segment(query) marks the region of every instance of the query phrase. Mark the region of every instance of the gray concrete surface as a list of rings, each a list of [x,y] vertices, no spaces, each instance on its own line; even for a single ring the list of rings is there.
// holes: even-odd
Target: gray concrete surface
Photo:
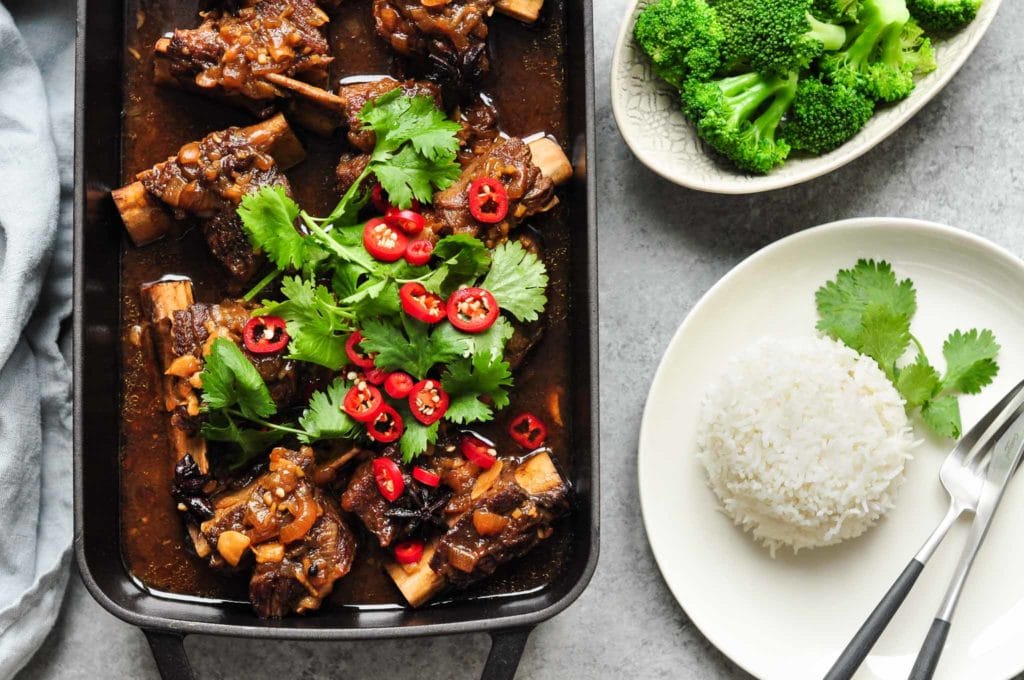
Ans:
[[[864,158],[827,177],[790,190],[746,198],[719,197],[691,192],[664,182],[636,162],[617,133],[610,107],[608,77],[612,46],[627,0],[595,0],[596,18],[601,278],[603,527],[600,565],[591,586],[573,607],[534,631],[521,665],[519,678],[746,678],[695,630],[665,587],[647,545],[639,511],[635,461],[638,426],[648,385],[665,345],[689,309],[710,286],[743,257],[782,236],[834,219],[874,215],[894,215],[929,219],[963,227],[1024,255],[1024,133],[1024,109],[1019,102],[1024,86],[1024,66],[1018,28],[1024,24],[1024,3],[1006,1],[992,30],[952,84],[901,131]],[[201,678],[472,678],[480,672],[488,643],[484,636],[413,641],[342,644],[266,643],[206,638],[189,639],[187,647]],[[106,614],[75,579],[58,626],[21,678],[157,678],[156,672],[142,633]]]

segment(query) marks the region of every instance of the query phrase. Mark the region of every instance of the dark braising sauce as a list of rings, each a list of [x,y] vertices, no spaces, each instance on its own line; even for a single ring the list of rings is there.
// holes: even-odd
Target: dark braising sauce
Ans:
[[[167,420],[157,388],[157,371],[150,352],[150,338],[143,332],[138,293],[140,284],[172,273],[192,277],[197,301],[215,302],[239,293],[225,288],[226,276],[208,252],[198,227],[183,221],[179,233],[147,247],[134,248],[124,239],[121,279],[122,348],[122,546],[128,569],[147,586],[157,591],[245,600],[248,577],[229,578],[214,572],[188,552],[182,524],[170,494],[173,460],[167,437]],[[199,3],[180,0],[131,0],[127,3],[122,178],[128,184],[138,172],[176,153],[180,146],[217,129],[254,122],[246,112],[197,96],[152,84],[152,47],[162,34],[174,28],[196,26]],[[519,137],[545,131],[566,146],[567,117],[564,63],[565,38],[562,0],[547,0],[540,21],[533,27],[497,15],[490,20],[493,71],[482,88],[496,103],[504,131]],[[522,409],[544,416],[549,428],[548,444],[565,472],[572,469],[567,420],[561,427],[549,415],[550,394],[557,391],[563,418],[569,418],[567,290],[569,248],[566,209],[561,206],[528,222],[539,234],[551,279],[544,337],[517,373],[511,404],[494,423],[478,429],[505,451],[516,450],[504,433],[509,418]],[[396,73],[397,64],[383,42],[374,34],[370,0],[348,0],[330,23],[334,81],[352,75]],[[493,576],[454,597],[495,595],[535,590],[552,581],[568,558],[571,542],[569,522],[561,521],[552,536],[524,558],[500,568]],[[308,153],[306,161],[287,172],[297,199],[309,211],[325,215],[338,200],[333,170],[341,151],[347,150],[343,133],[327,140],[294,126]],[[382,553],[372,540],[361,537],[353,571],[337,583],[331,601],[337,605],[401,603],[403,599],[381,568]],[[359,535],[361,523],[352,517],[348,523]]]

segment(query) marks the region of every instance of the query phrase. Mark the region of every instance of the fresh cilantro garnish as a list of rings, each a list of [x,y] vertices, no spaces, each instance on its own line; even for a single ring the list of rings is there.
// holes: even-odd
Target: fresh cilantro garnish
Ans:
[[[493,251],[491,268],[480,286],[490,291],[495,297],[500,307],[519,320],[526,322],[536,320],[548,301],[545,292],[548,282],[548,277],[545,266],[536,255],[528,251],[518,242],[507,242],[500,245]]]
[[[493,411],[502,409],[510,403],[507,388],[512,387],[512,377],[509,364],[503,360],[500,353],[480,353],[449,364],[442,376],[442,385],[449,394],[451,402],[444,417],[450,421],[462,424],[477,421],[487,421],[493,419]],[[487,399],[487,403],[480,401],[481,397]]]
[[[201,436],[208,440],[233,444],[237,447],[238,454],[229,461],[229,467],[233,470],[244,468],[259,456],[265,453],[283,439],[288,433],[278,429],[269,429],[261,430],[240,428],[230,413],[226,411],[211,411],[200,429]]]
[[[839,271],[835,281],[827,282],[815,295],[820,318],[817,328],[855,348],[863,329],[862,318],[868,309],[873,306],[910,319],[916,311],[916,292],[909,278],[899,282],[888,263],[861,259],[853,269]]]
[[[466,350],[466,345],[451,334],[438,332],[438,327],[432,328],[403,314],[400,326],[381,320],[369,320],[364,323],[361,330],[363,338],[360,344],[364,351],[376,353],[375,364],[378,368],[391,371],[400,370],[409,374],[417,380],[423,379],[435,365],[447,363],[461,356]]]
[[[815,297],[819,316],[818,329],[841,341],[853,349],[874,359],[893,383],[904,400],[908,413],[920,407],[922,419],[938,435],[958,439],[962,430],[957,393],[974,394],[993,381],[999,367],[995,360],[1000,348],[991,330],[953,331],[944,343],[943,352],[947,369],[942,377],[926,357],[922,345],[910,332],[911,321],[916,311],[916,292],[910,279],[899,281],[889,264],[882,261],[860,260],[854,268],[840,271],[835,280],[827,283],[818,290]],[[912,344],[917,348],[917,357],[912,363],[900,366],[900,362]]]
[[[489,270],[492,260],[491,253],[481,240],[464,234],[459,234],[445,237],[437,242],[432,253],[432,257],[440,259],[440,265],[427,277],[422,282],[427,289],[445,296],[449,295],[461,285],[470,283]]]
[[[975,328],[965,333],[954,331],[943,344],[943,353],[947,367],[944,384],[968,394],[976,394],[984,387],[991,383],[998,371],[998,365],[995,360],[1000,349],[992,332],[986,329],[979,333]]]
[[[471,334],[460,331],[449,323],[440,324],[434,332],[441,335],[445,343],[448,343],[462,347],[462,356],[468,357],[478,353],[482,353],[503,355],[507,343],[514,333],[514,329],[512,325],[505,317],[499,316],[491,327],[480,333]]]
[[[337,379],[324,391],[319,391],[313,394],[299,422],[304,434],[298,435],[298,439],[304,443],[310,444],[323,439],[357,439],[361,434],[361,429],[358,423],[346,414],[342,408],[343,400],[350,385],[341,379]]]
[[[399,449],[405,463],[409,463],[417,456],[425,451],[429,445],[436,442],[440,423],[436,422],[428,426],[421,423],[413,417],[407,408],[400,408],[399,412],[402,417],[405,428],[399,443]]]
[[[280,270],[298,270],[311,277],[324,264],[353,263],[368,271],[373,269],[374,261],[361,245],[361,228],[350,229],[358,224],[359,211],[369,201],[364,181],[373,176],[388,194],[390,202],[403,208],[409,207],[414,197],[425,204],[431,202],[434,191],[446,188],[456,181],[462,172],[457,160],[459,123],[449,120],[429,96],[407,97],[397,88],[366,105],[359,115],[364,127],[376,133],[376,143],[367,166],[327,217],[317,218],[302,210],[279,186],[265,187],[244,197],[238,210],[245,231],[253,247],[266,253],[271,262]],[[252,298],[259,290],[255,290],[245,297]]]
[[[326,287],[296,276],[283,278],[281,291],[285,299],[277,302],[266,300],[257,314],[279,316],[287,321],[287,330],[291,339],[289,346],[289,358],[317,364],[337,371],[348,361],[344,349],[344,337],[354,329],[353,322],[354,314],[349,310],[337,305],[333,295]]]
[[[244,355],[237,345],[225,338],[217,338],[212,342],[210,354],[206,358],[204,369],[201,375],[203,390],[202,396],[205,407],[213,410],[238,409],[245,418],[252,419],[266,418],[276,413],[276,406],[260,374]]]
[[[391,202],[403,209],[411,206],[413,197],[422,202],[431,202],[435,190],[447,188],[459,178],[461,169],[456,160],[459,143],[456,135],[461,131],[461,125],[448,119],[437,107],[433,99],[427,96],[406,97],[400,89],[396,89],[368,103],[358,115],[365,129],[373,130],[376,136],[376,144],[369,163],[363,175],[373,174],[386,192]]]
[[[451,186],[462,173],[457,161],[459,124],[448,119],[430,97],[407,97],[399,88],[367,104],[358,115],[363,128],[375,133],[375,147],[365,168],[329,215],[318,218],[301,209],[282,187],[265,187],[245,197],[238,210],[244,229],[253,247],[265,253],[275,268],[244,297],[251,301],[266,287],[281,277],[279,293],[264,301],[257,314],[283,317],[290,337],[288,358],[339,370],[348,363],[344,342],[356,330],[362,331],[361,349],[373,354],[377,369],[402,370],[417,379],[438,378],[451,397],[447,420],[461,424],[492,420],[495,411],[508,406],[512,375],[504,351],[514,331],[510,318],[523,322],[535,321],[546,305],[547,270],[541,260],[518,243],[504,243],[492,251],[479,239],[462,233],[439,239],[427,266],[413,266],[402,260],[385,264],[368,255],[358,214],[369,200],[368,186],[379,183],[391,203],[406,209],[415,200],[429,204],[435,192]],[[224,338],[216,341],[204,372],[205,432],[210,440],[235,443],[244,462],[285,438],[307,444],[326,439],[355,439],[365,435],[364,427],[345,414],[341,405],[350,386],[341,378],[313,396],[297,423],[282,423],[262,378],[238,347]],[[415,282],[446,298],[463,286],[479,286],[492,291],[504,313],[488,329],[474,335],[460,331],[446,321],[430,326],[401,313],[400,287]],[[438,424],[422,426],[402,401],[393,401],[406,426],[398,445],[406,461],[425,451],[438,437]]]

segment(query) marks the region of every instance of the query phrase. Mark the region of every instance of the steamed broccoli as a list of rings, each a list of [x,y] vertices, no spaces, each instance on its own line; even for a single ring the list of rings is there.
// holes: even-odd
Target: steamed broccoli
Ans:
[[[782,129],[782,137],[792,148],[816,154],[827,153],[839,147],[857,133],[873,115],[875,108],[874,101],[853,88],[840,84],[826,84],[820,78],[808,77],[799,82],[794,100]]]
[[[913,17],[927,30],[942,33],[949,33],[960,29],[973,21],[981,4],[981,0],[908,0],[909,9]]]
[[[864,0],[855,25],[850,30],[851,40],[842,51],[826,54],[821,61],[821,70],[834,82],[857,88],[872,98],[889,102],[897,101],[909,95],[915,87],[914,74],[931,71],[935,66],[933,51],[929,40],[923,36],[921,29],[910,17],[905,0]]]
[[[704,79],[712,77],[721,65],[720,47],[723,35],[714,10],[703,0],[661,0],[646,7],[638,17],[634,27],[634,35],[638,45],[650,57],[655,73],[668,83],[680,89],[690,75]]]
[[[812,14],[826,21],[839,24],[852,23],[856,21],[860,5],[860,0],[813,0],[811,10]]]
[[[798,76],[795,71],[782,76],[767,76],[754,72],[706,82],[690,79],[682,92],[684,110],[694,123],[699,135],[712,147],[739,167],[754,173],[765,174],[784,162],[790,151],[789,143],[776,139],[776,131],[792,102],[797,89]]]
[[[763,73],[781,75],[806,67],[824,51],[840,49],[845,44],[846,32],[843,27],[818,20],[811,14],[812,0],[717,0],[713,6],[718,15],[725,37],[722,47],[722,59],[732,67],[739,67]]]

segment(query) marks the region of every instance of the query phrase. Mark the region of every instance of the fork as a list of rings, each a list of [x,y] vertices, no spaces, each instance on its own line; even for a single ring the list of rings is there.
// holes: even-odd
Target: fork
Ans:
[[[966,512],[975,513],[984,484],[992,440],[1001,434],[1024,405],[1024,380],[1011,390],[964,435],[944,461],[939,474],[940,480],[950,497],[949,507],[945,515],[854,636],[823,680],[849,680],[858,669],[909,593],[925,566],[958,518]]]

